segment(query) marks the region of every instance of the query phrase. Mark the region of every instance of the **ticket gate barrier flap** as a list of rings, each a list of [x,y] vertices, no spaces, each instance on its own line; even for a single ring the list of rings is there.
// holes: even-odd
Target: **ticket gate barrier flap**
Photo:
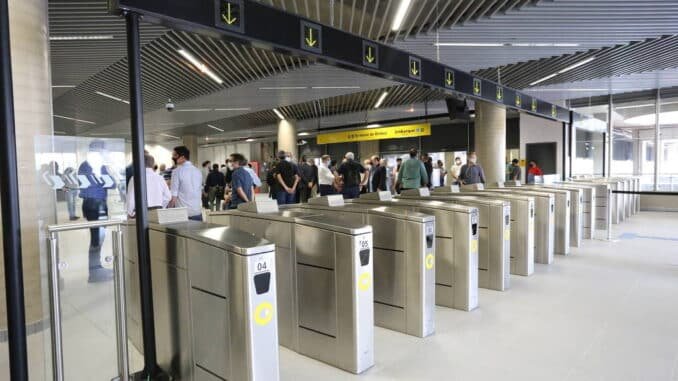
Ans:
[[[279,298],[280,344],[299,353],[353,373],[361,373],[374,364],[373,341],[374,326],[372,271],[372,227],[338,220],[313,211],[277,210],[277,205],[258,200],[241,206],[238,210],[210,213],[208,217],[210,221],[218,223],[223,215],[229,215],[229,222],[243,230],[268,239],[276,244],[276,251],[283,252],[282,256],[277,253],[278,291],[285,297]],[[366,244],[370,247],[358,250],[358,246]]]
[[[225,226],[232,226],[275,243],[276,249],[277,291],[278,326],[279,341],[282,346],[298,352],[298,338],[296,280],[295,238],[294,229],[296,218],[311,217],[319,214],[311,211],[294,211],[290,210],[278,211],[277,205],[258,201],[252,205],[244,205],[237,210],[231,210],[208,213],[207,218],[208,222]]]
[[[514,187],[508,189],[517,189],[532,190],[554,194],[555,203],[555,213],[554,217],[555,223],[554,250],[554,254],[569,255],[571,251],[570,248],[572,225],[571,218],[571,210],[572,208],[570,194],[569,190],[542,187],[533,184],[518,188]]]
[[[298,272],[297,285],[299,305],[299,353],[319,360],[357,374],[361,373],[374,365],[374,325],[372,227],[359,224],[349,224],[327,216],[313,216],[304,218],[298,218],[295,225],[296,235],[305,238],[296,240]]]
[[[573,182],[557,182],[549,186],[566,189],[570,188],[579,189],[582,191],[582,239],[593,239],[595,234],[596,220],[596,186]]]
[[[478,283],[479,287],[493,290],[504,291],[510,287],[510,262],[511,258],[510,249],[510,203],[502,200],[481,199],[475,200],[455,201],[445,199],[440,201],[475,207],[478,209],[479,231],[479,278]],[[420,196],[418,190],[409,190],[402,192],[398,199],[432,200],[431,194],[427,192]]]
[[[555,198],[553,194],[549,193],[526,190],[519,188],[494,188],[479,192],[471,192],[470,194],[482,193],[491,194],[503,193],[533,196],[535,201],[534,238],[535,249],[534,250],[534,257],[535,263],[548,264],[552,264],[554,257],[555,227]]]
[[[435,216],[435,295],[436,305],[467,311],[477,308],[478,303],[478,212],[476,208],[434,201],[400,200],[393,200],[388,192],[376,192],[362,195],[359,199],[350,200],[350,204],[386,206],[411,210]]]
[[[192,221],[166,225],[150,224],[150,238],[156,333],[159,365],[174,377],[187,380],[200,379],[206,373],[230,380],[279,380],[278,340],[276,304],[275,253],[273,244],[236,229]]]
[[[570,193],[570,246],[575,247],[580,247],[584,236],[584,190],[580,188],[574,187],[554,185],[537,185],[532,188],[537,189],[552,189],[565,190]]]
[[[534,198],[530,196],[485,192],[447,193],[443,190],[436,188],[432,194],[431,199],[440,201],[445,200],[463,200],[492,199],[507,200],[510,204],[510,274],[515,275],[528,276],[534,273],[534,225],[535,211]]]
[[[313,203],[282,206],[282,210],[311,210],[356,223],[371,225],[373,229],[374,269],[374,304],[376,325],[419,337],[425,337],[434,333],[435,285],[435,217],[399,208],[378,206],[367,208],[356,205],[343,205],[343,199],[339,206],[332,206],[327,202],[320,203],[317,201],[327,201],[328,197],[313,198]]]
[[[591,186],[595,188],[595,230],[593,233],[594,238],[599,231],[606,231],[608,228],[608,224],[612,223],[612,206],[611,196],[612,196],[610,183],[596,182],[591,179],[575,179],[570,183]],[[569,182],[564,184],[569,184]]]

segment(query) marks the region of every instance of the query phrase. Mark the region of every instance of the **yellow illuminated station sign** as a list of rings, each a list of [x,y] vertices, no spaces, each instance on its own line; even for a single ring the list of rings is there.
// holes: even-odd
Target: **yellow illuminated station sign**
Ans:
[[[376,128],[335,132],[322,134],[317,135],[317,144],[328,144],[365,141],[388,139],[403,138],[425,136],[431,135],[431,127],[430,123],[422,123],[420,124],[415,124]]]
[[[315,53],[322,54],[322,29],[321,25],[305,21],[301,21],[301,39],[300,44],[302,49]]]
[[[515,101],[515,105],[520,108],[522,105],[522,96],[520,94],[516,94]]]
[[[364,66],[375,68],[379,68],[379,46],[375,43],[370,42],[366,41],[363,41],[362,48],[362,62]]]

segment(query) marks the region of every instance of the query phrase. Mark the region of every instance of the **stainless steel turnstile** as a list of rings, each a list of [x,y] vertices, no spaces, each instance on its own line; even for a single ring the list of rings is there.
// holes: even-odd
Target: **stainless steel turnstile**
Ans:
[[[534,245],[535,243],[534,255],[535,263],[548,264],[553,263],[554,253],[555,229],[555,198],[553,194],[544,192],[522,190],[515,188],[504,188],[479,191],[463,191],[462,194],[478,195],[509,194],[516,194],[534,197],[535,204],[534,235]]]
[[[562,184],[584,185],[594,187],[595,191],[595,227],[594,238],[597,232],[608,231],[609,225],[613,223],[613,212],[611,196],[612,196],[610,184],[600,182],[595,182],[591,180],[574,180],[571,182],[567,182]]]
[[[471,200],[447,199],[437,200],[455,204],[471,206],[477,208],[479,212],[479,278],[478,283],[479,287],[493,290],[504,291],[510,287],[510,263],[511,259],[510,248],[510,203],[502,200],[493,200],[488,198]],[[432,200],[429,188],[420,188],[401,192],[399,199]]]
[[[240,205],[238,210],[210,213],[208,217],[209,221],[219,224],[225,223],[276,243],[279,299],[280,343],[299,353],[353,373],[361,373],[374,365],[374,326],[372,228],[363,224],[354,224],[311,211],[279,210],[274,200],[257,200],[256,202]]]
[[[472,194],[464,193],[457,193],[459,188],[445,187],[434,188],[431,199],[439,201],[448,200],[457,200],[461,201],[483,199],[495,199],[508,201],[510,204],[511,221],[510,230],[510,274],[525,276],[531,275],[534,271],[534,223],[535,213],[534,198],[529,196],[495,193],[497,194],[476,192]]]
[[[551,189],[564,190],[570,192],[570,240],[569,245],[573,247],[580,247],[584,236],[584,190],[579,188],[563,185],[559,186],[553,185],[535,185],[532,189]]]
[[[150,224],[150,247],[158,364],[175,379],[188,380],[279,380],[275,257],[274,244],[236,229],[197,222],[185,222],[167,225]]]
[[[373,230],[374,249],[374,308],[376,325],[419,337],[425,337],[434,333],[435,287],[435,217],[401,208],[385,207],[367,207],[356,205],[345,205],[342,195],[311,198],[308,204],[296,204],[283,206],[282,210],[292,210],[311,211],[356,224],[371,225]]]
[[[596,223],[596,189],[594,186],[573,182],[559,182],[549,185],[545,185],[545,187],[554,187],[566,189],[570,188],[579,189],[582,191],[582,200],[581,204],[582,216],[582,239],[593,239],[595,235]]]
[[[386,206],[401,208],[435,216],[435,226],[436,230],[435,243],[435,279],[436,283],[435,298],[437,305],[468,311],[475,309],[478,305],[478,212],[476,208],[433,201],[401,200],[392,200],[390,192],[376,192],[363,195],[358,199],[351,200],[352,204]]]

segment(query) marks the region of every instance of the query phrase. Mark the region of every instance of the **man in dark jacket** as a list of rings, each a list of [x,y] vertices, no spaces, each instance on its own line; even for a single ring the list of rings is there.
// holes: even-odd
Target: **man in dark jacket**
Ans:
[[[355,158],[353,152],[348,152],[345,156],[346,161],[341,164],[338,168],[337,171],[343,180],[343,184],[342,193],[345,199],[353,199],[358,197],[360,193],[361,175],[365,172],[365,168],[359,163],[354,160]]]
[[[219,211],[224,197],[224,192],[226,185],[225,175],[219,170],[219,164],[214,164],[211,171],[207,176],[205,182],[204,191],[207,195],[209,209]]]
[[[386,182],[387,176],[386,171],[386,167],[380,165],[380,159],[377,155],[371,157],[372,163],[372,170],[373,172],[372,176],[371,189],[373,192],[383,191],[387,190]]]
[[[431,189],[431,183],[433,168],[432,160],[429,156],[428,154],[423,154],[421,159],[424,165],[428,178],[428,180],[426,186]]]
[[[314,169],[312,165],[312,160],[307,160],[307,158],[304,154],[302,157],[298,167],[299,169],[299,176],[302,177],[298,187],[299,199],[299,203],[306,203],[311,196],[311,192],[314,186]]]

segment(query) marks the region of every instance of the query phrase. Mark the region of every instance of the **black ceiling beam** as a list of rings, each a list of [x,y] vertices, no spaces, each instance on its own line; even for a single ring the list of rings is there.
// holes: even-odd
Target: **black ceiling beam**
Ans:
[[[476,99],[492,102],[547,118],[566,122],[570,120],[569,110],[493,82],[414,54],[282,11],[278,9],[250,0],[111,0],[111,12],[121,14],[124,10],[144,15],[144,21],[172,28],[251,45],[309,59],[350,70],[429,88],[434,88]]]

